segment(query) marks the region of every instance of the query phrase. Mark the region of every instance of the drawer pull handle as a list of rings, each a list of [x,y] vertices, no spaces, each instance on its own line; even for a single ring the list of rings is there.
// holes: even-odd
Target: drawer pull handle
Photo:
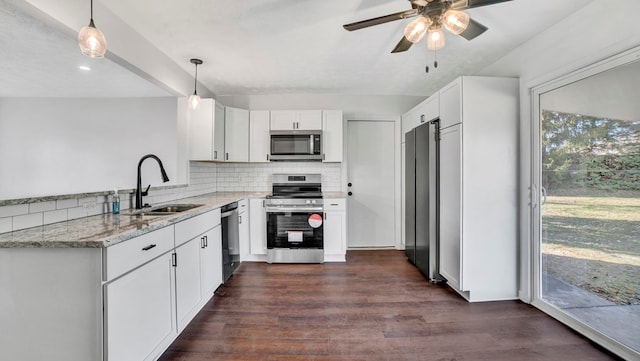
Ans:
[[[150,245],[149,245],[145,247],[142,248],[143,251],[147,251],[157,246],[155,245],[157,244],[152,244]]]

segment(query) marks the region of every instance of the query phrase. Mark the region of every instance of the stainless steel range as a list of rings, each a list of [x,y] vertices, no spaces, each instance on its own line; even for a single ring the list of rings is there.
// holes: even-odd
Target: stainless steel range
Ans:
[[[272,195],[268,196],[265,203],[267,215],[267,263],[322,263],[324,259],[323,240],[323,228],[324,216],[320,174],[274,174]]]

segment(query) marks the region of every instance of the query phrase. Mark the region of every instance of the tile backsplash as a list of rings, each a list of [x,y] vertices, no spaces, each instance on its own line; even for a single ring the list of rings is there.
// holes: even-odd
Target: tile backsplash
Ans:
[[[216,192],[267,192],[271,190],[273,173],[322,173],[322,184],[324,192],[337,192],[341,190],[342,165],[338,163],[298,162],[250,163],[219,163],[190,161],[189,184],[185,186],[158,187],[150,189],[149,195],[145,197],[145,203],[154,204]],[[110,212],[111,206],[110,191],[64,195],[25,199],[0,201],[0,233],[8,232]],[[135,189],[121,191],[121,210],[129,209],[134,202]]]

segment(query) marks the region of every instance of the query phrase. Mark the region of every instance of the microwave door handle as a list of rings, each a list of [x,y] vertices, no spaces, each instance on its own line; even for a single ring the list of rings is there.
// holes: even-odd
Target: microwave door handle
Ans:
[[[312,133],[309,137],[310,139],[310,143],[309,154],[313,155],[314,153],[314,136]]]

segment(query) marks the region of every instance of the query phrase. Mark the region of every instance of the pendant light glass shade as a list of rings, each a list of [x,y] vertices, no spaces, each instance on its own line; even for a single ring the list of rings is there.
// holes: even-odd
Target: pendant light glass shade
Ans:
[[[430,50],[438,50],[444,47],[446,43],[445,35],[443,30],[441,26],[432,27],[428,30],[427,39],[427,48]]]
[[[101,31],[95,27],[93,19],[93,3],[91,0],[91,16],[89,25],[82,28],[78,35],[78,43],[83,55],[94,58],[103,58],[107,50],[107,43],[105,37]]]
[[[190,108],[193,110],[197,109],[200,103],[201,98],[195,93],[191,95],[188,100]]]
[[[427,17],[423,16],[419,16],[419,17],[411,22],[405,27],[404,31],[404,35],[406,39],[413,43],[416,43],[420,41],[431,25],[432,23],[431,19]]]
[[[190,59],[190,62],[195,65],[194,89],[194,93],[190,96],[188,100],[190,108],[193,110],[197,109],[200,103],[200,98],[197,94],[197,67],[203,63],[204,62],[200,59],[192,58],[194,59]]]
[[[443,24],[446,29],[452,33],[458,35],[467,29],[470,20],[469,15],[462,11],[455,10],[449,9],[444,13],[443,18]]]

